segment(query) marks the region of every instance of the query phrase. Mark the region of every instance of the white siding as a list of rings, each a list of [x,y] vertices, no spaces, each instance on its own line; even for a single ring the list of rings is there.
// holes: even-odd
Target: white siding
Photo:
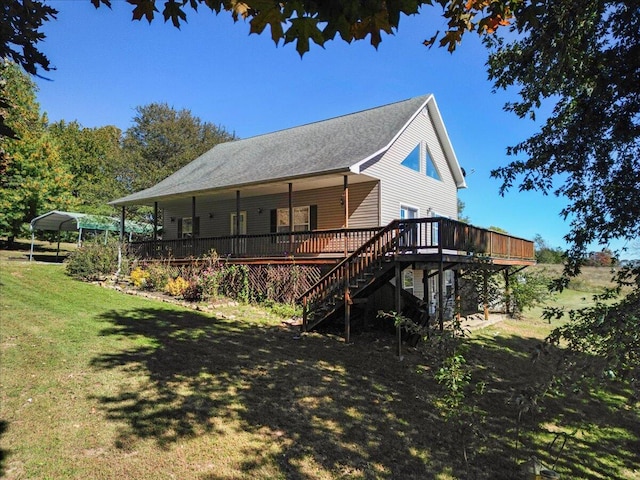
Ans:
[[[399,218],[401,205],[417,207],[419,217],[426,217],[430,208],[435,214],[457,219],[457,188],[442,147],[426,107],[407,127],[380,160],[365,169],[363,173],[380,179],[381,224],[385,225],[394,219]],[[421,147],[421,161],[420,172],[411,169],[400,164],[419,143]],[[441,180],[437,180],[427,176],[425,155],[427,145],[435,165],[439,172]]]

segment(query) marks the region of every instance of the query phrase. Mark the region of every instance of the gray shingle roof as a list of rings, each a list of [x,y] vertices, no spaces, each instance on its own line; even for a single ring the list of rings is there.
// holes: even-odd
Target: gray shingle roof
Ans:
[[[115,205],[143,203],[163,198],[185,194],[309,176],[331,172],[348,171],[350,167],[389,146],[392,139],[422,107],[430,96],[426,95],[399,102],[301,126],[240,140],[219,144],[167,178],[150,188],[110,202]]]

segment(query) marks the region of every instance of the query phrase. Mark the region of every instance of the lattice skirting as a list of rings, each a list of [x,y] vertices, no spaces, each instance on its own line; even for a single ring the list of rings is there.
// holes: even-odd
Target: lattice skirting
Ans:
[[[319,266],[297,265],[247,265],[251,290],[253,294],[262,299],[271,300],[282,303],[293,303],[301,295],[321,278],[321,270]]]

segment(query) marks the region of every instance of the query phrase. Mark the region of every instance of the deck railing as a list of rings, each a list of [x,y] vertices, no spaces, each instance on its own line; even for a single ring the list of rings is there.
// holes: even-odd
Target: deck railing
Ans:
[[[283,257],[304,258],[321,256],[344,257],[353,253],[383,229],[382,226],[372,228],[343,229],[265,234],[196,238],[134,242],[129,245],[133,254],[142,258],[182,258],[197,257],[208,253],[213,250],[221,257],[242,258]],[[453,220],[442,218],[401,219],[394,221],[400,230],[397,246],[398,252],[472,254],[484,255],[495,258],[526,260],[534,260],[534,249],[533,242],[501,233],[477,227]]]
[[[133,254],[142,258],[181,258],[196,257],[207,254],[213,250],[221,257],[242,258],[283,257],[314,257],[319,255],[338,256],[345,256],[357,249],[379,231],[379,227],[372,228],[344,229],[276,233],[268,234],[212,237],[133,242],[129,245]]]

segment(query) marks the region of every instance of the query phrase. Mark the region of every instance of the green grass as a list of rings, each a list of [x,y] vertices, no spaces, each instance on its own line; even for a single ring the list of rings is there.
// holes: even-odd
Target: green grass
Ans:
[[[8,479],[335,479],[441,479],[466,478],[467,473],[455,432],[437,413],[434,406],[441,389],[429,376],[429,366],[416,351],[408,350],[402,363],[394,356],[393,336],[380,332],[354,335],[355,343],[347,346],[339,338],[315,333],[300,337],[275,314],[252,306],[220,307],[211,315],[74,281],[66,276],[62,266],[0,260],[0,447],[2,455],[0,475]],[[616,390],[597,390],[572,397],[550,396],[543,412],[524,418],[520,459],[534,454],[549,464],[553,459],[546,447],[557,430],[572,434],[556,466],[564,478],[603,479],[640,479],[638,411],[624,404]],[[506,321],[476,333],[468,344],[474,379],[487,381],[487,393],[478,399],[477,408],[486,415],[482,438],[476,440],[470,461],[477,478],[514,479],[515,408],[507,402],[511,393],[532,384],[545,373],[545,365],[529,363],[530,353],[553,325],[531,318],[519,321]]]

